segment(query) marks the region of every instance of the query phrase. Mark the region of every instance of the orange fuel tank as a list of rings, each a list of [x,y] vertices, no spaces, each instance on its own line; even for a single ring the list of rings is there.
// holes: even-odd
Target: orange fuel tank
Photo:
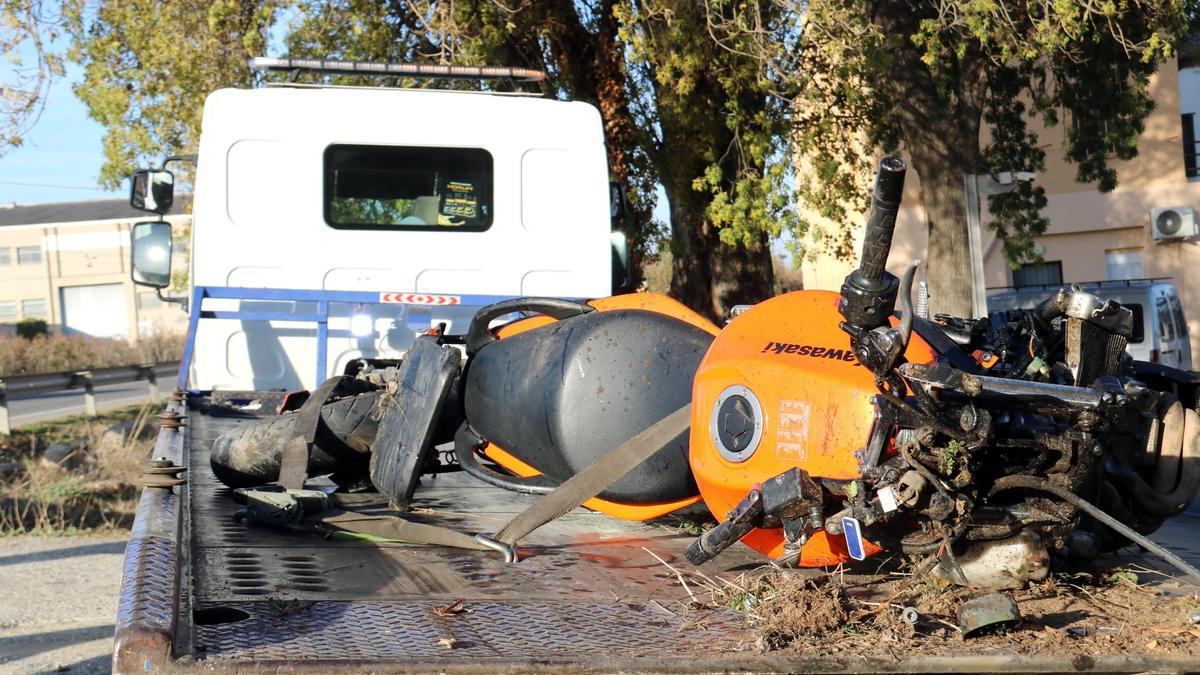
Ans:
[[[859,364],[850,347],[849,336],[838,327],[842,318],[837,311],[838,293],[822,291],[798,291],[766,300],[734,319],[717,337],[702,362],[694,380],[689,461],[702,496],[712,513],[720,520],[758,484],[795,466],[805,470],[814,478],[855,479],[860,475],[856,451],[865,446],[874,420],[873,397],[878,393],[873,374]],[[806,566],[825,566],[850,560],[843,539],[819,531],[802,547],[799,564]],[[772,559],[782,556],[785,541],[781,529],[754,529],[742,541]],[[733,396],[741,407],[748,403],[756,418],[750,425],[736,420],[717,429],[722,407]],[[914,333],[905,356],[909,361],[927,363],[935,358],[931,347]],[[867,542],[867,553],[880,551]],[[719,433],[727,434],[725,441],[718,440]]]

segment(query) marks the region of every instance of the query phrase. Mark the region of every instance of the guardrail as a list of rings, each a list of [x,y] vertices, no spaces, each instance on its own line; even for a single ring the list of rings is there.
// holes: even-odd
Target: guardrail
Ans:
[[[11,434],[10,416],[8,406],[9,397],[81,388],[83,392],[86,416],[97,416],[97,410],[94,387],[98,385],[125,383],[146,380],[151,400],[160,400],[158,381],[159,376],[171,378],[179,371],[180,362],[172,362],[30,375],[22,375],[0,378],[0,435]]]

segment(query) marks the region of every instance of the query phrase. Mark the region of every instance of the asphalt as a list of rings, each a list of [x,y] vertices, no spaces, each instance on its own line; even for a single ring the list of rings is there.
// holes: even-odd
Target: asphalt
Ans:
[[[10,424],[14,427],[84,413],[84,393],[82,389],[72,389],[9,398]],[[149,401],[149,390],[146,382],[131,382],[95,386],[95,391],[98,410],[102,412],[106,410]],[[170,384],[159,381],[160,396],[165,396],[170,391]]]
[[[11,674],[55,672],[86,673],[108,673],[111,669],[112,642],[125,543],[125,537],[23,537],[0,538],[0,672]]]

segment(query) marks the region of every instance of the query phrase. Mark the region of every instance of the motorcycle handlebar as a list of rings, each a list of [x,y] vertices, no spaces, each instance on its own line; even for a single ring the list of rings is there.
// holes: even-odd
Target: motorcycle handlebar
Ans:
[[[859,272],[864,279],[874,281],[882,279],[891,247],[897,213],[901,200],[907,166],[905,162],[897,157],[889,156],[881,160],[872,196],[872,206],[868,215]]]

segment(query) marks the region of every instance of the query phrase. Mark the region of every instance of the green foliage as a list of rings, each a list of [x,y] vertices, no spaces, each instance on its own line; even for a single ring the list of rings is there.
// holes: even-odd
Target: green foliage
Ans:
[[[1043,170],[1046,157],[1026,122],[1037,116],[1049,127],[1058,123],[1060,110],[1068,117],[1066,158],[1077,166],[1076,179],[1108,192],[1118,185],[1111,158],[1128,159],[1137,154],[1137,139],[1154,104],[1147,92],[1148,80],[1189,28],[1193,11],[1184,3],[1162,0],[1134,3],[1032,2],[1028,0],[955,0],[913,4],[890,0],[822,0],[808,5],[798,82],[796,151],[813,180],[801,184],[799,195],[805,210],[837,222],[844,221],[847,206],[862,209],[876,150],[891,151],[899,145],[923,163],[916,167],[926,185],[937,174],[950,174],[946,182],[976,172]],[[991,197],[992,227],[1003,240],[1005,257],[1013,263],[1036,259],[1032,238],[1045,231],[1048,222],[1039,214],[1046,201],[1042,187],[1023,185],[1011,194]],[[840,255],[851,253],[847,236],[808,233]],[[952,198],[926,193],[926,202]],[[983,125],[989,141],[979,144]]]
[[[17,323],[15,328],[17,336],[26,340],[32,340],[38,336],[45,336],[48,332],[48,325],[45,320],[32,318],[26,318],[21,320]]]
[[[957,471],[966,448],[961,442],[952,440],[946,447],[941,450],[938,466],[941,473],[947,476],[953,475]]]
[[[797,17],[768,2],[711,2],[705,7],[681,0],[645,0],[618,4],[614,10],[621,23],[620,37],[628,47],[631,70],[636,73],[640,106],[636,109],[639,127],[660,133],[644,141],[659,178],[669,187],[676,182],[704,195],[703,211],[707,221],[719,231],[720,240],[728,245],[756,246],[764,233],[773,238],[798,223],[790,186],[793,181],[792,158],[786,150],[790,122],[789,103],[773,89],[779,82],[770,78],[758,56],[764,39],[783,41],[796,30]]]
[[[289,55],[363,60],[510,65],[544,69],[551,77],[541,84],[487,83],[483,87],[519,88],[596,104],[603,117],[612,178],[628,184],[631,213],[620,226],[627,233],[635,269],[664,249],[665,227],[652,221],[656,183],[665,185],[671,200],[674,240],[691,239],[705,244],[684,252],[686,267],[703,272],[690,282],[695,288],[708,283],[711,249],[719,245],[756,246],[796,222],[790,191],[792,165],[786,142],[789,104],[769,92],[774,83],[750,52],[758,39],[751,29],[768,21],[771,33],[796,29],[799,19],[768,2],[699,3],[680,0],[594,0],[588,1],[530,0],[511,6],[489,0],[421,0],[382,4],[360,0],[274,0],[154,3],[149,0],[103,0],[69,14],[68,27],[74,41],[71,57],[84,66],[85,79],[76,92],[106,129],[103,183],[113,186],[134,166],[169,153],[193,152],[199,136],[200,101],[215,88],[255,84],[244,64],[247,57],[264,52],[268,31],[280,37]],[[332,84],[380,84],[379,79],[320,78]],[[423,86],[476,87],[480,84],[460,82],[421,82]],[[770,258],[763,255],[759,275],[770,283]],[[414,85],[400,78],[385,85]]]
[[[91,116],[105,128],[103,147],[106,160],[100,171],[100,184],[115,189],[135,167],[159,163],[164,155],[195,152],[198,142],[203,99],[210,93],[224,87],[248,87],[255,82],[245,63],[249,57],[264,54],[267,32],[276,16],[282,0],[101,0],[93,3],[67,3],[64,12],[66,28],[73,42],[69,58],[83,66],[83,80],[75,88],[76,95],[87,105]]]
[[[399,223],[403,218],[413,215],[415,200],[409,199],[384,200],[335,197],[330,202],[330,215],[334,223],[346,223],[390,225]]]

